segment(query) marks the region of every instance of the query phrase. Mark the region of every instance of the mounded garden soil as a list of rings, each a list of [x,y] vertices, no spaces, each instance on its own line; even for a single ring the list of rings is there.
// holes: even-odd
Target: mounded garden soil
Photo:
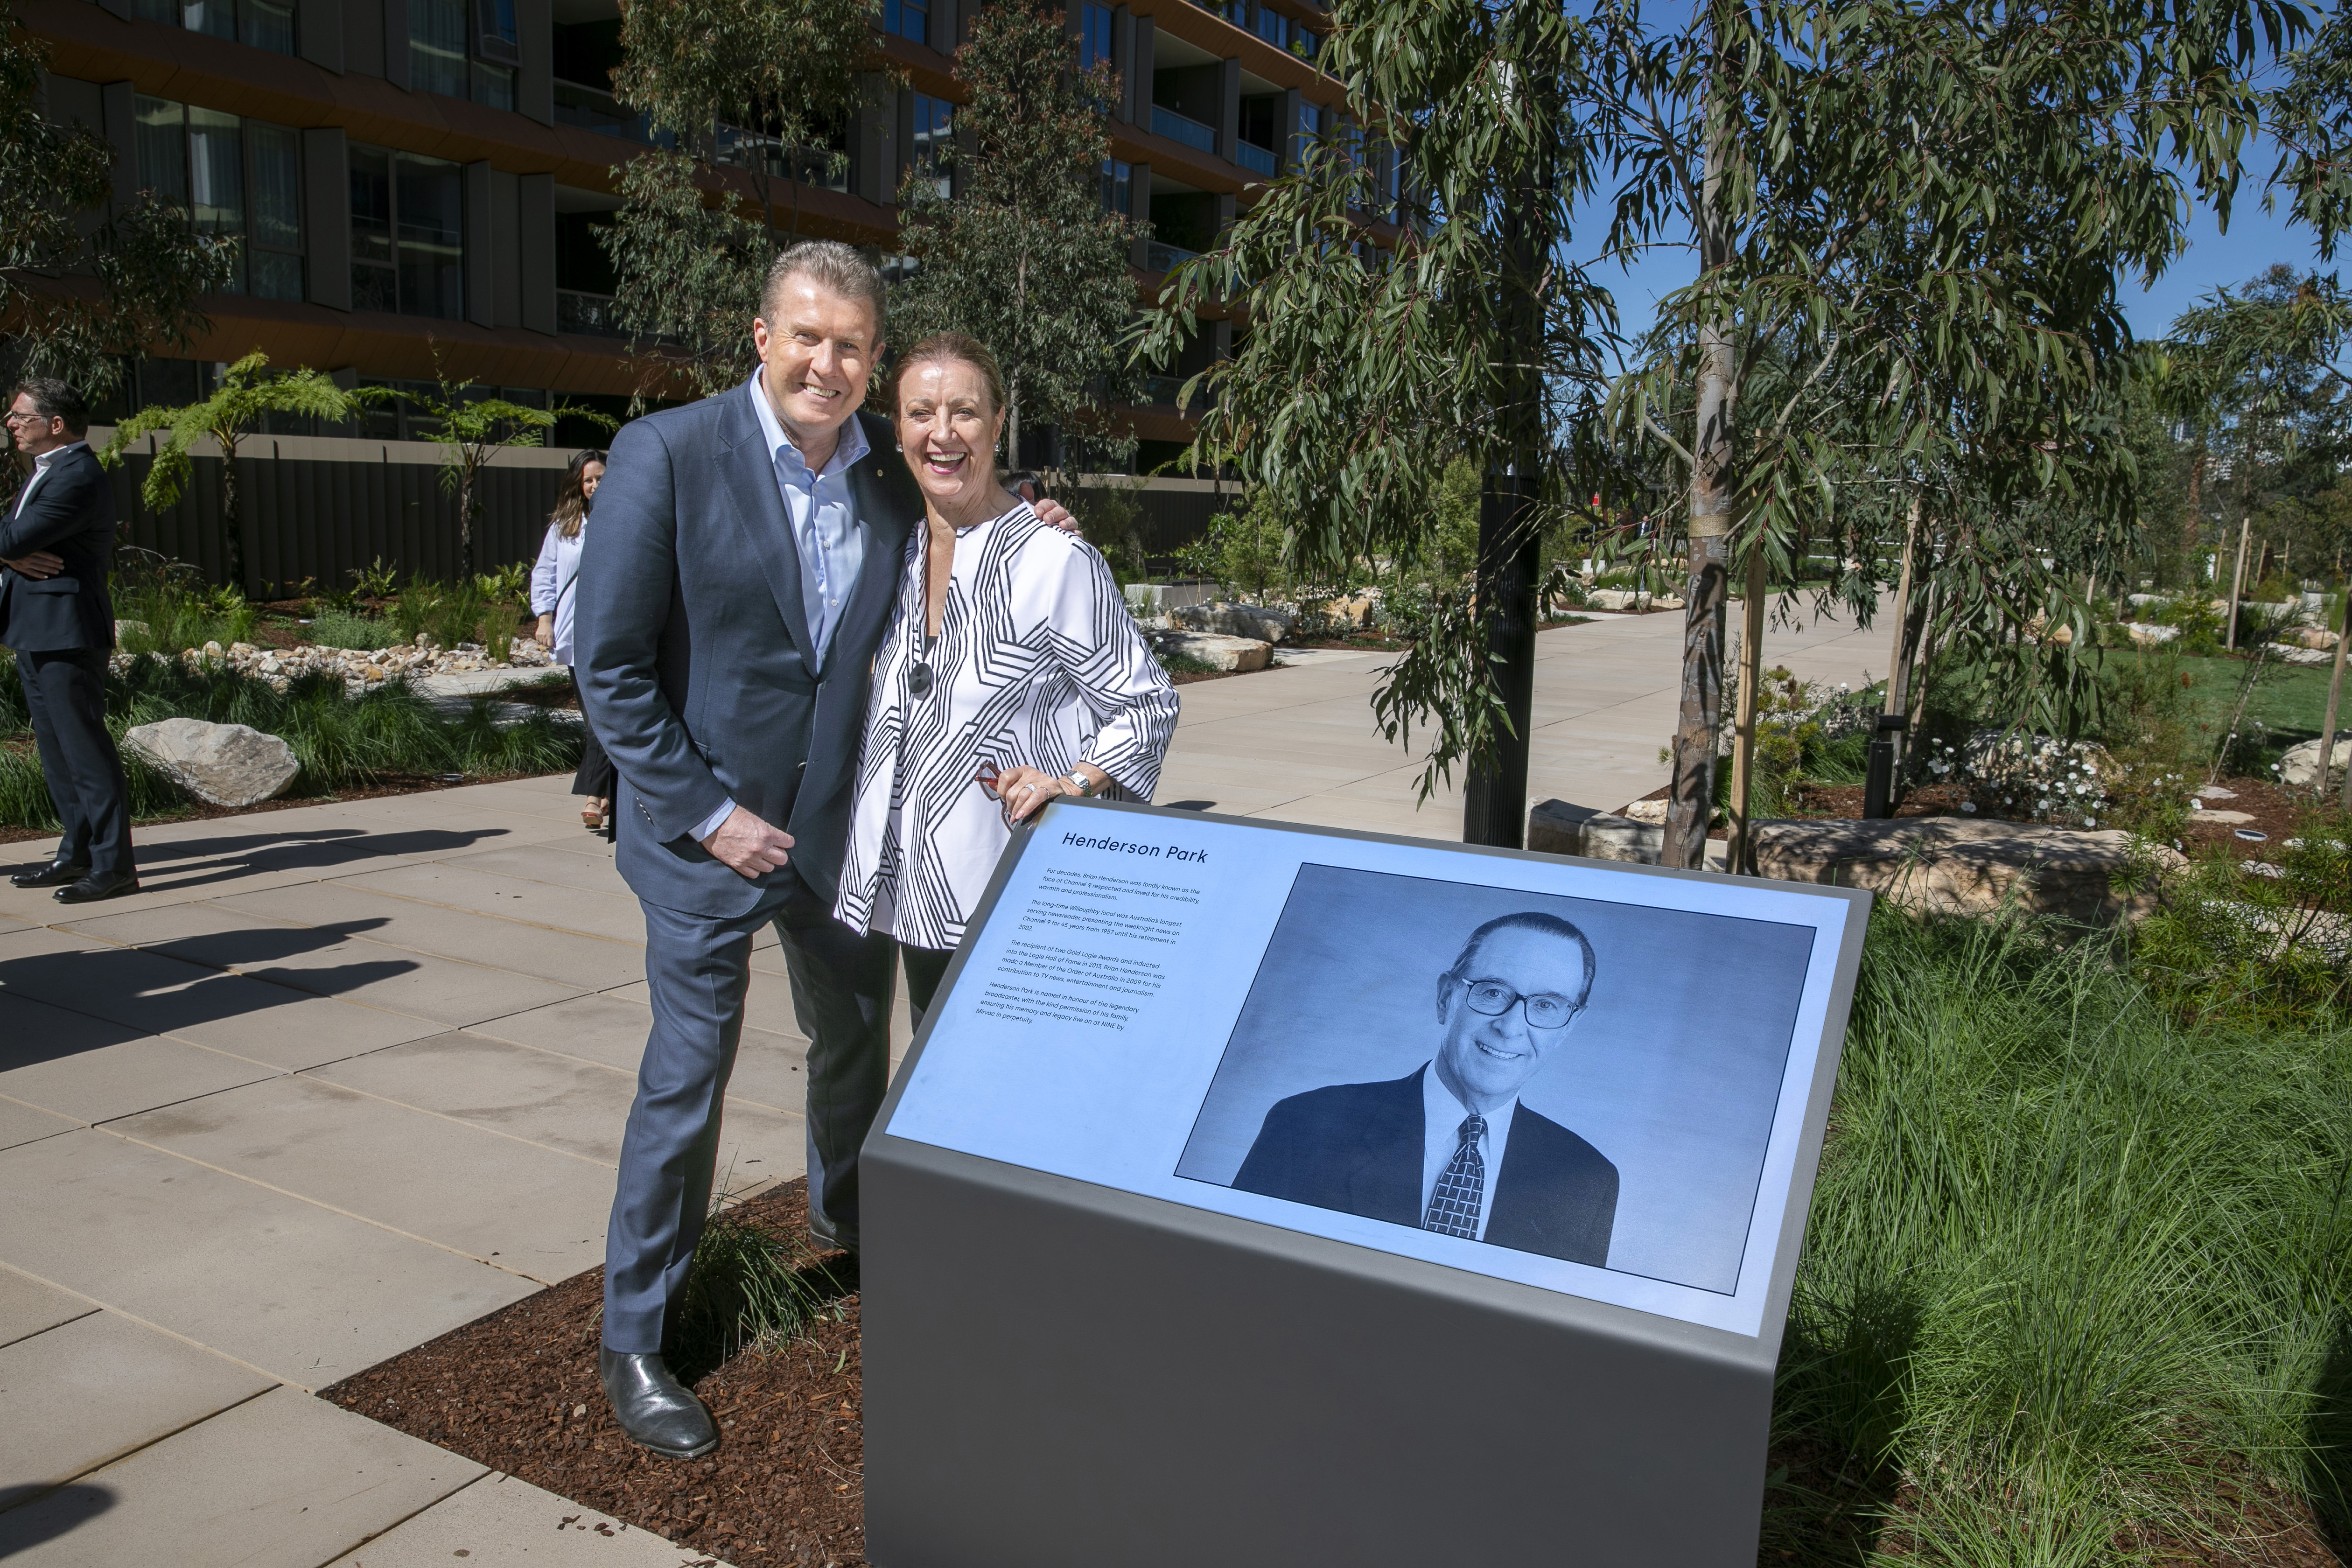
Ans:
[[[864,1564],[860,1340],[857,1295],[843,1296],[800,1337],[771,1354],[748,1349],[690,1383],[719,1423],[723,1442],[714,1454],[690,1462],[659,1458],[628,1441],[613,1418],[596,1373],[603,1274],[599,1268],[547,1289],[329,1388],[320,1397],[740,1568]],[[805,1183],[798,1180],[751,1199],[733,1211],[736,1217],[805,1239]]]

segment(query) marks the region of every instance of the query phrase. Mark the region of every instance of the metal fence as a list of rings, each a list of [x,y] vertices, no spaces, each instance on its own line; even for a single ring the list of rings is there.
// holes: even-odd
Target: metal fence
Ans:
[[[401,574],[448,581],[459,572],[456,498],[443,489],[438,468],[417,462],[239,458],[236,476],[247,585],[295,584],[309,577],[324,588],[348,585],[350,572],[380,559]],[[177,506],[160,512],[143,506],[139,491],[153,458],[134,451],[111,474],[124,540],[192,564],[212,584],[225,581],[220,500],[221,458],[194,458],[191,480]],[[564,474],[560,468],[504,466],[494,462],[477,480],[484,510],[475,525],[474,563],[477,572],[534,557]]]

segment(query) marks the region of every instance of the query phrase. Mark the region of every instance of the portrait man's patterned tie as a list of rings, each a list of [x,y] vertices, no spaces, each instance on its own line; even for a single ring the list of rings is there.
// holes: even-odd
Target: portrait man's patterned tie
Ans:
[[[1424,1228],[1465,1238],[1475,1238],[1483,1200],[1485,1167],[1478,1145],[1487,1128],[1483,1117],[1472,1113],[1460,1125],[1458,1148],[1436,1183],[1425,1215]]]

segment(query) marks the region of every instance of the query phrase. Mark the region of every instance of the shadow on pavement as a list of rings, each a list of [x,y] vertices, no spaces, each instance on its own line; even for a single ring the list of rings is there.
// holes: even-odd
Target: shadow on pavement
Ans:
[[[510,828],[493,827],[465,829],[406,829],[382,833],[358,829],[331,829],[302,834],[226,836],[135,847],[142,879],[160,889],[184,889],[262,872],[326,870],[373,859],[423,855],[473,848],[488,839],[511,836]]]
[[[54,1488],[36,1484],[0,1487],[0,1560],[17,1555],[64,1535],[114,1506],[116,1495],[110,1488],[87,1484],[70,1484]]]

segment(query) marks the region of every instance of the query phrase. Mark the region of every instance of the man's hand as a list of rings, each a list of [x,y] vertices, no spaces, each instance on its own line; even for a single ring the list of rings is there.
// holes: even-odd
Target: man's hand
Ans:
[[[746,879],[751,880],[788,864],[788,852],[794,844],[793,838],[738,805],[716,832],[703,841],[703,846],[711,855]]]
[[[58,575],[65,566],[61,557],[45,551],[36,551],[18,560],[0,559],[0,564],[30,580],[38,581]]]
[[[1065,532],[1078,533],[1080,529],[1076,520],[1059,503],[1050,499],[1041,499],[1033,503],[1033,509],[1041,521]]]

